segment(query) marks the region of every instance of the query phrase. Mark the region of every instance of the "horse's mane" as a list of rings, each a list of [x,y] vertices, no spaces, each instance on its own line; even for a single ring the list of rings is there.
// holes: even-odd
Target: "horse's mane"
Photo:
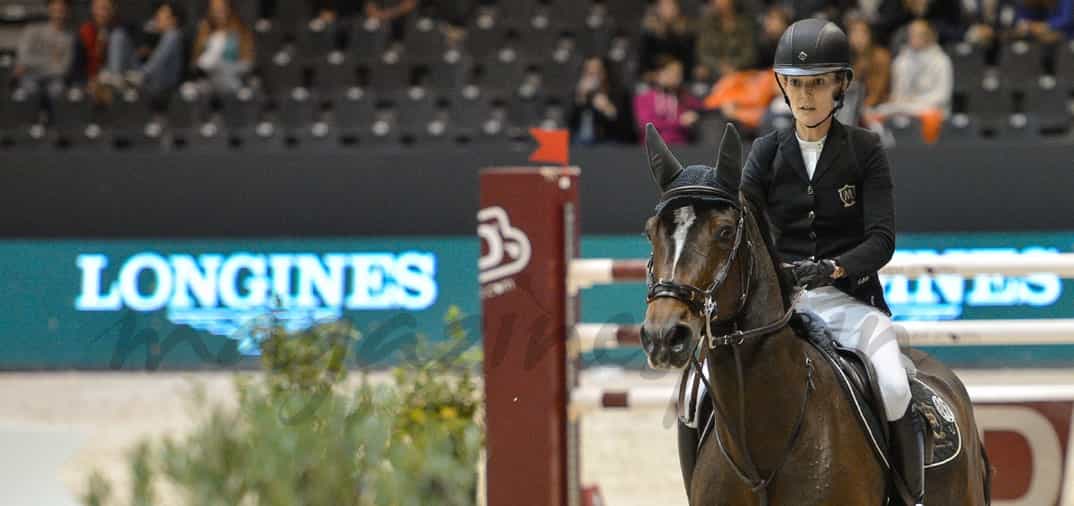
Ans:
[[[746,193],[742,192],[740,199],[748,207],[751,214],[761,236],[777,277],[782,296],[783,308],[786,312],[792,305],[792,296],[795,286],[794,281],[789,273],[781,267],[782,259],[778,251],[774,246],[768,214],[764,207],[756,204]]]

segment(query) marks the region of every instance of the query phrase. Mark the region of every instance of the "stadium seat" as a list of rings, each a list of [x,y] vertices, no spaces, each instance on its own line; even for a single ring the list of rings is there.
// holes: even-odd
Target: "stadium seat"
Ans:
[[[507,28],[498,17],[498,13],[494,10],[488,9],[482,9],[474,18],[469,28],[465,46],[467,53],[478,63],[494,57],[499,50],[504,44],[507,32]]]
[[[1005,80],[1005,87],[1014,90],[1023,90],[1035,86],[1039,78],[1043,73],[1043,52],[1039,43],[1019,40],[1001,45],[1000,54],[998,64],[1002,69],[1001,78]]]
[[[7,97],[10,92],[13,88],[13,78],[12,74],[13,68],[13,57],[6,54],[0,54],[0,96]]]
[[[551,24],[558,29],[574,30],[586,26],[587,19],[592,10],[592,0],[546,0],[547,11],[551,19]]]
[[[450,99],[450,116],[453,122],[457,126],[458,136],[470,142],[477,142],[493,140],[502,138],[506,128],[504,102],[499,98],[476,85],[467,85]]]
[[[373,19],[356,18],[349,33],[347,49],[348,55],[354,58],[356,62],[374,62],[380,59],[381,55],[387,48],[389,36],[389,32],[385,24]]]
[[[296,88],[285,96],[279,98],[277,102],[277,118],[284,142],[290,146],[310,143],[311,140],[322,140],[328,137],[329,133],[322,118],[320,105],[316,97],[304,88]]]
[[[292,89],[306,86],[305,77],[305,69],[295,60],[290,52],[282,51],[277,53],[267,65],[261,67],[260,72],[263,88],[274,94],[289,94]]]
[[[980,139],[978,128],[972,117],[966,114],[953,114],[946,117],[942,125],[940,136],[941,142],[966,141],[974,141]]]
[[[454,90],[462,86],[471,67],[459,50],[451,49],[444,52],[438,59],[427,64],[423,67],[425,71],[420,80],[420,85],[439,91]]]
[[[369,86],[377,93],[389,93],[409,87],[411,83],[411,68],[399,52],[389,51],[384,53],[380,60],[367,66],[366,69]]]
[[[357,84],[357,69],[353,62],[348,59],[346,53],[339,51],[333,51],[316,60],[314,71],[314,88],[319,96],[333,96],[339,92]]]
[[[218,124],[212,123],[208,100],[193,83],[184,83],[172,96],[166,112],[166,146],[178,149],[191,148],[196,147],[200,149],[215,148],[220,149],[226,146],[226,140]]]
[[[363,145],[393,145],[399,142],[401,135],[398,123],[399,119],[396,109],[384,107],[379,107],[374,112],[373,116],[365,129],[361,138]]]
[[[314,20],[302,26],[297,35],[297,40],[299,59],[304,62],[313,62],[338,49],[335,25],[318,20]]]
[[[484,62],[480,65],[481,84],[484,88],[492,90],[498,93],[507,94],[512,93],[516,90],[526,73],[526,67],[515,47],[503,47],[494,58]]]
[[[256,52],[257,58],[259,62],[266,62],[271,61],[272,57],[278,52],[284,49],[284,34],[271,20],[263,19],[257,21],[254,26],[254,33]]]
[[[55,134],[54,140],[58,146],[98,149],[103,147],[105,134],[100,121],[101,117],[99,108],[81,88],[71,88],[52,101],[52,112],[51,125]]]
[[[163,127],[161,123],[156,117],[149,98],[140,93],[136,90],[130,89],[121,94],[116,96],[107,109],[107,125],[113,147],[120,148],[140,148],[151,147],[159,149],[163,135]]]
[[[437,111],[437,101],[434,95],[425,88],[420,86],[410,87],[405,93],[398,93],[394,95],[392,102],[398,117],[398,127],[405,132],[412,132],[421,128],[431,120]]]
[[[977,46],[967,43],[959,43],[948,46],[945,50],[952,60],[954,79],[954,88],[956,93],[965,92],[972,88],[976,88],[984,77],[986,73],[985,52]]]
[[[1060,87],[1056,79],[1050,76],[1044,76],[1039,79],[1037,84],[1025,90],[1022,110],[1033,125],[1039,127],[1045,134],[1058,133],[1064,133],[1070,129],[1072,120],[1072,114],[1067,91]]]
[[[1074,40],[1060,45],[1055,56],[1055,72],[1057,81],[1060,87],[1067,91],[1074,91]]]
[[[541,6],[539,0],[499,0],[497,3],[497,9],[501,22],[508,27],[519,28],[529,24]]]
[[[1007,141],[1029,141],[1038,140],[1040,136],[1040,127],[1035,118],[1022,113],[1015,113],[1010,116],[1005,124],[997,131],[997,136],[1001,139]]]
[[[0,100],[0,148],[11,149],[35,149],[44,143],[46,131],[44,126],[39,95],[20,89],[14,89]]]
[[[611,19],[596,9],[593,14],[588,17],[586,25],[573,31],[572,33],[575,45],[574,50],[584,57],[597,56],[603,56],[607,54],[610,48],[613,35]]]
[[[641,22],[647,10],[648,6],[647,0],[605,0],[605,4],[607,8],[608,15],[613,19],[616,26],[632,34],[636,34],[640,32]]]
[[[364,134],[376,110],[376,98],[364,89],[357,87],[352,87],[334,96],[332,103],[333,121],[341,143],[346,144],[357,143]]]
[[[994,77],[989,77],[967,89],[967,112],[974,117],[978,127],[986,131],[995,131],[1002,128],[1006,125],[1010,115],[1014,112],[1014,106],[1013,97],[1010,91],[1004,87],[999,79]]]
[[[897,145],[920,145],[924,144],[921,120],[917,116],[910,115],[894,114],[885,119],[884,124],[887,129],[891,132],[896,141]]]
[[[423,17],[412,17],[408,24],[404,41],[406,57],[411,64],[425,64],[438,60],[446,49],[446,41],[434,18]]]
[[[564,32],[562,28],[554,25],[550,21],[550,17],[542,11],[535,15],[528,23],[520,25],[513,30],[514,39],[518,41],[515,45],[519,50],[539,57],[546,55],[554,49]]]
[[[275,135],[275,127],[270,123],[266,124],[262,121],[265,100],[263,96],[251,88],[243,88],[233,94],[224,95],[221,99],[221,112],[225,133],[231,145],[253,144],[259,138],[265,139]]]
[[[582,65],[581,55],[565,46],[553,52],[552,58],[542,63],[540,67],[540,72],[542,83],[541,88],[548,96],[567,96],[575,86],[579,77]]]

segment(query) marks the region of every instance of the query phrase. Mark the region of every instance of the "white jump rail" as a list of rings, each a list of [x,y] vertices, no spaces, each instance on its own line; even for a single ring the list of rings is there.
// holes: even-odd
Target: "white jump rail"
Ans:
[[[914,346],[986,346],[1009,345],[1049,345],[1074,343],[1074,319],[1026,319],[1022,320],[968,320],[946,321],[904,321],[896,323],[907,331],[909,342],[903,344]],[[633,325],[581,323],[575,325],[569,349],[573,354],[589,352],[599,349],[611,349],[623,347],[635,347],[640,345],[640,326]]]
[[[643,386],[626,389],[617,389],[586,386],[574,389],[571,393],[569,414],[573,417],[579,417],[587,413],[605,409],[622,410],[663,410],[672,409],[676,400],[673,384],[664,384],[660,386]],[[995,403],[1065,401],[1074,400],[1074,384],[1043,384],[997,385],[967,385],[967,389],[973,402],[979,404]]]
[[[909,255],[896,257],[879,272],[885,275],[923,276],[928,275],[959,275],[965,277],[984,274],[1007,275],[1055,274],[1063,278],[1074,278],[1074,253],[1049,253],[1031,254],[988,253],[984,254],[962,255],[953,254],[931,257]],[[568,287],[572,294],[593,286],[618,282],[641,282],[645,281],[646,261],[638,259],[622,260],[602,258],[598,259],[575,259],[570,262]]]

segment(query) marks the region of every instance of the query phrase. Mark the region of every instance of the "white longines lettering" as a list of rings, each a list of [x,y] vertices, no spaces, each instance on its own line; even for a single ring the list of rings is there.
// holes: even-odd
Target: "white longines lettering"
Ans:
[[[87,311],[115,311],[126,308],[138,311],[154,311],[164,309],[224,308],[245,309],[269,305],[277,296],[284,307],[316,308],[327,307],[354,310],[399,308],[415,310],[427,308],[435,302],[438,292],[435,255],[427,252],[382,253],[278,254],[267,255],[250,253],[189,255],[185,254],[162,255],[145,251],[129,257],[109,273],[110,257],[101,254],[82,254],[75,260],[82,276],[80,290],[75,302],[76,309]]]
[[[1062,281],[1059,275],[1042,273],[1023,276],[979,275],[964,280],[960,275],[926,275],[913,278],[901,275],[892,276],[882,275],[881,280],[884,286],[885,297],[895,315],[903,319],[955,319],[961,317],[965,307],[1027,306],[1034,307],[1048,306],[1056,303],[1062,295]],[[935,250],[931,249],[909,250],[898,250],[894,256],[911,256],[924,262],[941,257],[969,257],[980,255],[1000,253],[1026,256],[1058,254],[1058,249],[1052,248],[1029,247],[1020,250],[1012,248],[984,248]]]

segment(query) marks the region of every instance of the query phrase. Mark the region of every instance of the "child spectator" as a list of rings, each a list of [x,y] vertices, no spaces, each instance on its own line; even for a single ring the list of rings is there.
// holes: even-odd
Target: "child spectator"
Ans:
[[[643,132],[647,123],[653,123],[668,144],[685,144],[689,142],[692,130],[699,118],[700,101],[682,90],[684,67],[680,61],[667,57],[663,61],[655,77],[656,85],[652,88],[637,95],[634,100],[634,112],[636,117],[638,132]]]

